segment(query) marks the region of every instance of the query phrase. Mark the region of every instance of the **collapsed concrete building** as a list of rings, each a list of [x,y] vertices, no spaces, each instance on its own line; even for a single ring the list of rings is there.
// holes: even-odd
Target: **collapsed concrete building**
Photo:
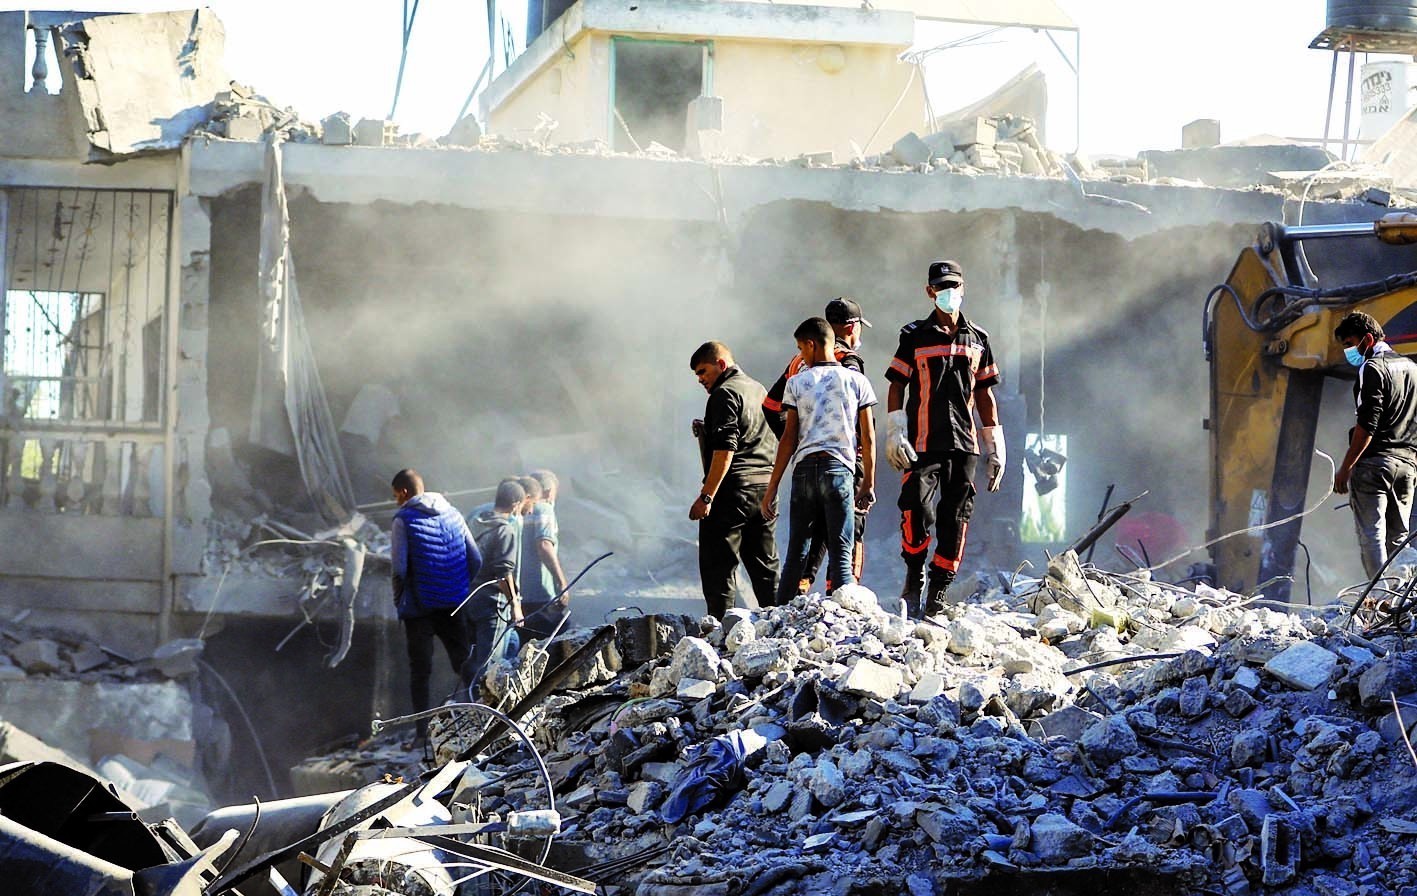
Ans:
[[[864,349],[883,368],[896,325],[922,315],[922,265],[942,254],[962,259],[970,280],[970,314],[993,333],[1006,377],[1001,397],[1011,457],[1046,444],[1071,458],[1048,513],[1025,475],[978,501],[971,552],[982,579],[1057,547],[1091,523],[1110,484],[1182,520],[1198,543],[1205,529],[1204,372],[1198,336],[1201,300],[1264,220],[1373,221],[1387,211],[1392,183],[1312,174],[1330,158],[1313,148],[1201,148],[1096,166],[1047,151],[1030,119],[999,110],[934,117],[898,55],[915,40],[912,7],[739,3],[630,5],[587,0],[542,12],[546,27],[484,93],[484,134],[441,144],[401,142],[390,124],[331,117],[317,127],[224,77],[221,24],[207,11],[138,15],[0,13],[0,278],[5,284],[4,414],[0,432],[0,606],[31,630],[10,639],[32,644],[54,628],[76,633],[62,660],[95,642],[126,662],[190,639],[202,649],[207,699],[230,719],[258,700],[256,718],[228,725],[208,768],[222,797],[289,793],[279,770],[402,706],[404,669],[378,542],[389,473],[410,464],[470,502],[507,470],[549,465],[568,482],[561,514],[571,566],[614,549],[604,609],[653,599],[624,593],[654,576],[692,578],[681,502],[699,482],[687,425],[702,401],[686,370],[689,352],[708,337],[725,339],[748,371],[770,380],[791,355],[790,329],[834,295],[855,295],[878,325]],[[6,720],[50,741],[44,691],[58,661],[0,682]],[[868,530],[867,583],[885,595],[897,587],[891,487]],[[118,732],[130,740],[197,739],[190,724]],[[806,123],[785,113],[809,100],[839,110]],[[1319,565],[1344,570],[1344,550],[1314,543]],[[666,93],[650,89],[663,58],[677,74]],[[765,71],[787,86],[774,99],[753,85]],[[1098,416],[1122,392],[1126,414]]]

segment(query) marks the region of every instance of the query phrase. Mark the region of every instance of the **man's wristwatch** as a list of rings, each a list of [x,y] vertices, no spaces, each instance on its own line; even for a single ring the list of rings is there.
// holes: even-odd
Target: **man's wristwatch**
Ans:
[[[699,497],[702,502],[707,506],[711,505],[713,498],[713,496],[707,493],[701,493]]]

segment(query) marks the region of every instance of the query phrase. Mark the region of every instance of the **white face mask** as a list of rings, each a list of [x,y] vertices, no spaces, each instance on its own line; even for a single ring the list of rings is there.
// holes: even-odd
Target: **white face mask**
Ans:
[[[935,297],[936,307],[945,314],[953,314],[959,311],[962,304],[964,290],[962,286],[946,287],[936,290]]]

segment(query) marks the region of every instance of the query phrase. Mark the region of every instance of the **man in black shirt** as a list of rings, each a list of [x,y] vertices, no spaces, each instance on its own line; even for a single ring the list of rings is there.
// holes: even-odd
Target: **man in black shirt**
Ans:
[[[763,415],[762,404],[766,394],[763,386],[736,367],[729,348],[718,341],[701,344],[691,357],[690,365],[708,397],[704,418],[693,422],[693,433],[699,439],[705,477],[701,491],[689,510],[689,519],[700,522],[699,549],[701,579],[709,614],[721,619],[731,603],[733,575],[741,558],[760,607],[775,606],[778,564],[773,522],[764,519],[758,510],[772,471],[777,442]]]
[[[860,304],[848,297],[838,297],[828,302],[823,316],[833,329],[835,358],[843,367],[865,375],[864,360],[859,352],[864,327],[871,327],[870,322],[865,319]],[[782,402],[787,381],[808,366],[798,353],[789,362],[783,373],[768,390],[763,406],[765,418],[776,436],[781,439],[786,417]],[[811,531],[809,552],[797,590],[800,595],[808,592],[827,553],[827,546],[821,534],[826,520],[818,520]],[[859,584],[862,579],[864,564],[864,534],[867,512],[855,507],[854,512],[854,534],[852,572]],[[859,457],[855,466],[855,481],[858,486],[864,478],[864,467]],[[824,585],[827,593],[835,590],[835,583],[829,580]]]
[[[912,618],[931,617],[943,610],[946,593],[960,566],[975,493],[973,477],[981,446],[988,462],[988,488],[995,492],[1001,483],[1005,457],[1003,434],[992,389],[1001,379],[985,330],[969,322],[960,312],[965,281],[958,261],[936,261],[929,266],[925,291],[933,305],[931,315],[903,326],[898,347],[885,376],[889,379],[887,458],[903,474],[900,500],[903,559],[907,567],[902,596],[905,612]],[[923,608],[921,598],[932,525],[935,529],[935,551],[929,562],[930,575]],[[974,417],[976,406],[984,430],[976,432]]]
[[[1342,319],[1333,333],[1344,347],[1346,360],[1358,369],[1355,385],[1356,423],[1351,431],[1349,449],[1335,473],[1334,493],[1351,493],[1349,505],[1353,509],[1364,570],[1371,579],[1406,539],[1417,476],[1417,364],[1390,348],[1378,320],[1363,312],[1352,312]]]

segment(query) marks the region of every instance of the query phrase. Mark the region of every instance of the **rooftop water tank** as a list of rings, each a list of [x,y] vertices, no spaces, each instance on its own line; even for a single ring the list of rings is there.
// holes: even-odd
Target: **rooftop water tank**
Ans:
[[[542,32],[576,2],[576,0],[528,0],[527,13],[526,45],[530,46]]]
[[[1327,0],[1327,25],[1329,29],[1348,29],[1366,31],[1384,31],[1417,33],[1417,2],[1406,2],[1402,0]]]

